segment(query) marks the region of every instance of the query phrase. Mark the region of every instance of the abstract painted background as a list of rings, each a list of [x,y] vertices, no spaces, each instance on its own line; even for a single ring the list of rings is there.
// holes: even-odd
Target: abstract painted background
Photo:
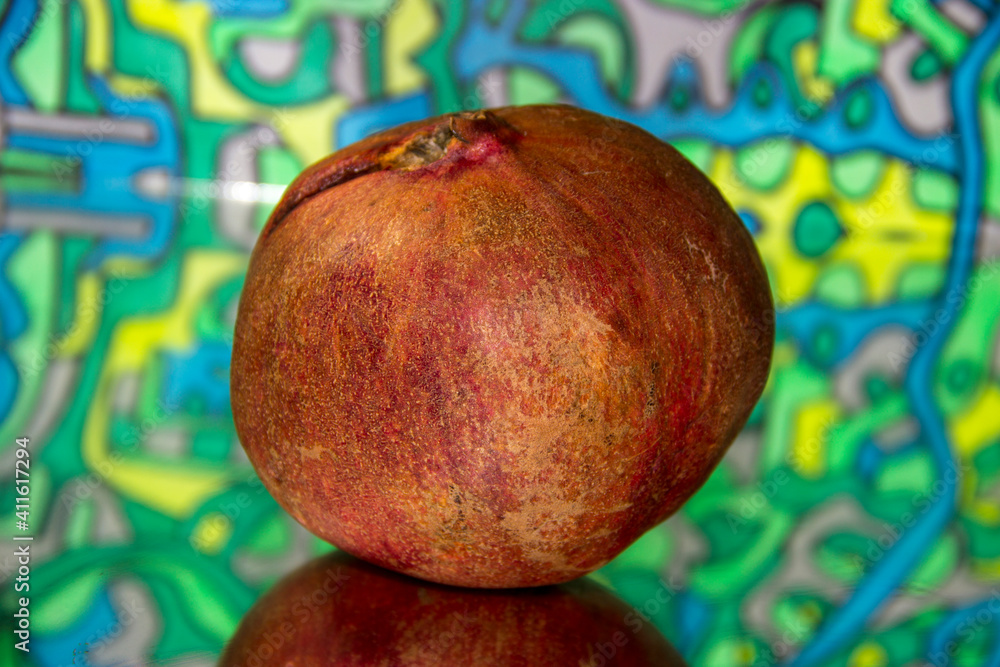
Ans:
[[[261,487],[236,441],[228,399],[228,369],[234,314],[250,247],[281,189],[308,163],[377,129],[437,113],[481,106],[565,101],[634,122],[674,144],[711,176],[751,228],[770,273],[780,314],[770,383],[744,432],[709,482],[681,511],[596,575],[655,622],[695,666],[1000,666],[1000,6],[989,0],[853,0],[758,2],[743,0],[241,0],[0,0],[0,337],[0,513],[3,517],[0,665],[210,665],[248,607],[279,576],[327,547],[293,523]],[[14,451],[17,437],[31,437],[31,655],[13,649]],[[676,595],[657,595],[665,583],[682,588]]]

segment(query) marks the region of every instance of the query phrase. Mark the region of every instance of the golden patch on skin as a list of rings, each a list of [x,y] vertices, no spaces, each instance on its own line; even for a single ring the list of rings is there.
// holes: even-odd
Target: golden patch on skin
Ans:
[[[317,444],[310,447],[300,447],[299,451],[304,463],[306,458],[315,461],[321,460],[324,454],[331,455],[330,448],[324,445]]]
[[[510,543],[519,547],[523,554],[532,561],[555,570],[560,570],[570,566],[562,552],[562,546],[571,535],[578,518],[587,514],[588,509],[583,503],[560,500],[523,502],[519,510],[506,513],[500,521],[504,536]]]

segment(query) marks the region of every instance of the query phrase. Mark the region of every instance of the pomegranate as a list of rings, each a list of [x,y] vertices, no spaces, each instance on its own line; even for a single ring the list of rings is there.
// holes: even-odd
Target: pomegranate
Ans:
[[[559,586],[510,591],[489,591],[454,588],[413,579],[368,565],[341,552],[316,559],[278,583],[258,601],[244,617],[219,662],[219,667],[242,667],[336,665],[340,667],[370,667],[390,665],[397,667],[606,667],[684,667],[684,661],[645,616],[587,578]]]
[[[773,307],[766,274],[750,234],[710,181],[673,148],[637,127],[568,105],[540,105],[451,114],[403,125],[351,145],[308,168],[289,186],[255,244],[239,306],[231,369],[231,398],[237,432],[252,464],[276,500],[311,532],[374,564],[435,582],[478,587],[524,587],[568,581],[602,566],[681,506],[703,483],[741,428],[765,385],[774,337]]]

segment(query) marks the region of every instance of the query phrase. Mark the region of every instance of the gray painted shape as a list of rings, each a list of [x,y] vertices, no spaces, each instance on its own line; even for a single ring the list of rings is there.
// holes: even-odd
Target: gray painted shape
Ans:
[[[969,34],[977,34],[982,29],[986,22],[986,17],[980,9],[965,0],[944,0],[938,4],[937,9],[955,25]]]
[[[157,139],[155,127],[148,121],[142,120],[68,114],[41,114],[25,108],[12,107],[4,110],[4,124],[22,133],[67,138],[77,138],[85,142],[99,142],[106,140],[146,144],[153,144]]]
[[[189,449],[191,438],[187,430],[180,428],[159,428],[146,435],[142,442],[144,452],[159,457],[174,460],[182,460],[188,458],[190,454]]]
[[[631,28],[636,49],[635,58],[637,77],[632,101],[638,107],[642,108],[654,105],[663,94],[667,83],[667,75],[677,58],[685,57],[693,59],[699,75],[701,94],[709,107],[720,109],[729,106],[733,93],[730,86],[728,56],[731,43],[743,22],[747,9],[716,19],[652,4],[644,0],[621,0],[620,7]]]
[[[114,581],[110,586],[109,594],[118,619],[112,628],[109,627],[107,636],[88,648],[86,663],[101,667],[149,664],[154,647],[162,632],[162,620],[159,615],[154,598],[144,585],[135,580],[124,578]]]
[[[140,239],[149,235],[150,222],[145,216],[135,215],[94,214],[75,211],[61,211],[37,208],[16,207],[6,211],[1,229],[32,231],[42,229],[71,234],[97,236],[110,236],[126,239]]]
[[[338,44],[337,54],[331,60],[329,76],[336,90],[347,97],[353,105],[363,102],[367,99],[366,74],[363,60],[356,51],[361,31],[359,20],[345,16],[338,16],[331,19],[332,25]]]
[[[223,194],[227,192],[226,185],[233,182],[256,184],[259,179],[257,164],[258,151],[262,148],[280,145],[280,139],[272,128],[265,126],[256,126],[229,138],[219,148],[215,181],[222,186]],[[248,250],[252,249],[258,235],[254,216],[257,205],[257,201],[247,201],[229,196],[220,196],[215,201],[215,219],[223,236],[227,238],[239,247]]]
[[[726,453],[723,460],[723,465],[728,465],[738,482],[745,485],[750,484],[757,480],[762,438],[762,434],[759,429],[745,430],[739,434]]]
[[[288,524],[292,534],[292,547],[284,552],[275,556],[267,556],[255,554],[237,554],[234,558],[232,564],[233,571],[243,580],[251,584],[258,584],[272,577],[279,577],[292,571],[309,561],[312,555],[311,548],[313,536],[289,516],[284,516],[283,520]]]
[[[903,355],[910,340],[910,330],[903,327],[886,326],[871,334],[860,343],[851,357],[845,361],[834,379],[834,391],[837,401],[850,410],[861,410],[868,404],[863,387],[864,377],[874,370],[883,371],[889,378],[898,379],[902,377],[906,364],[900,364],[899,368],[893,368],[893,355]]]
[[[939,74],[928,81],[917,83],[911,76],[910,70],[913,60],[927,47],[922,38],[912,33],[906,33],[898,40],[886,46],[881,60],[879,74],[892,101],[894,110],[902,123],[915,133],[929,135],[945,132],[951,125],[953,120],[950,102],[950,76]]]
[[[881,533],[882,527],[866,513],[856,499],[845,495],[834,498],[801,519],[786,542],[785,565],[768,580],[760,585],[744,603],[740,612],[748,628],[753,628],[774,644],[782,640],[782,634],[775,625],[772,612],[779,598],[786,593],[808,590],[838,605],[850,592],[845,585],[818,569],[813,559],[818,544],[830,534],[841,528],[856,532]]]
[[[289,77],[293,72],[299,60],[301,52],[301,44],[298,40],[274,38],[258,36],[248,36],[239,40],[236,47],[241,59],[250,73],[256,78],[267,83],[277,83]]]
[[[93,494],[95,513],[92,530],[93,544],[130,544],[133,539],[133,532],[130,522],[126,517],[122,508],[120,498],[105,486],[100,486],[94,489]]]
[[[1000,260],[1000,220],[988,218],[980,219],[977,233],[976,254],[977,263],[986,263],[992,261],[996,262]]]

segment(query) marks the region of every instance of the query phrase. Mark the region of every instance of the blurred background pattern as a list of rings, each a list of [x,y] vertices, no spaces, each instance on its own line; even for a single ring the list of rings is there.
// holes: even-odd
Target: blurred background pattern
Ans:
[[[725,461],[686,508],[596,575],[651,619],[696,666],[1000,666],[1000,7],[989,0],[850,0],[767,2],[704,0],[8,0],[0,3],[0,338],[0,515],[4,524],[1,665],[210,665],[259,592],[304,560],[330,548],[295,525],[261,487],[236,440],[228,399],[228,371],[234,315],[250,248],[282,188],[307,164],[378,129],[434,114],[483,106],[564,101],[634,122],[676,146],[716,182],[752,230],[771,276],[779,315],[773,370],[763,399]],[[31,438],[31,654],[11,648],[15,440]]]

